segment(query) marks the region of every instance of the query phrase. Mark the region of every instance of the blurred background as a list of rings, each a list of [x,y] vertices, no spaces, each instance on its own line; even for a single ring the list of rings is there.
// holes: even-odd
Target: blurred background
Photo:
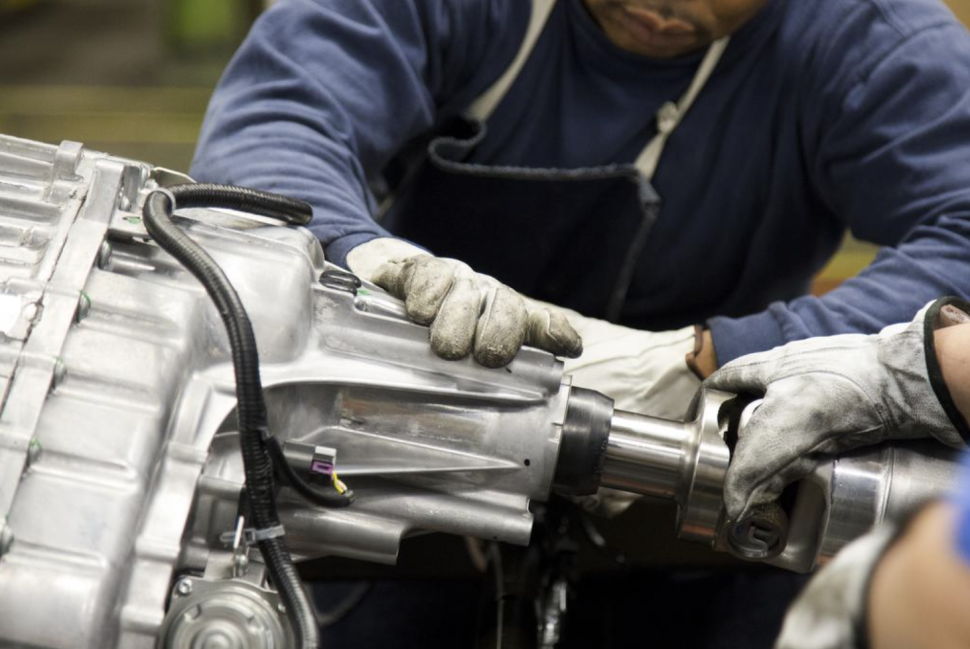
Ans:
[[[221,72],[257,15],[272,0],[0,0],[0,133],[53,143],[66,139],[79,141],[91,148],[184,171],[188,168],[208,98]],[[848,238],[842,250],[816,280],[816,293],[828,290],[869,263],[876,249]],[[945,0],[964,23],[970,25],[970,0]]]
[[[223,69],[261,8],[262,0],[0,0],[0,132],[53,143],[66,139],[79,141],[92,148],[184,171],[188,168],[208,98]]]

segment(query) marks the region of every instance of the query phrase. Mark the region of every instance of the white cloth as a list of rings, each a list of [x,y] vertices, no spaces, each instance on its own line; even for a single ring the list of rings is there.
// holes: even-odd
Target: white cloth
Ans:
[[[675,330],[656,332],[633,329],[583,316],[573,311],[560,308],[583,339],[585,348],[581,357],[565,360],[565,373],[572,375],[574,385],[598,391],[613,399],[616,409],[679,421],[683,420],[691,401],[701,382],[686,365],[686,356],[694,349],[694,325]]]

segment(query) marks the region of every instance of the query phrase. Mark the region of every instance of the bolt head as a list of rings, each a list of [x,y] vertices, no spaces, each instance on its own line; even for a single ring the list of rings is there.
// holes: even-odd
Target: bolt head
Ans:
[[[51,389],[53,389],[60,385],[66,376],[67,372],[67,367],[63,360],[59,357],[55,359],[52,378]]]
[[[236,554],[233,558],[234,575],[238,577],[246,574],[249,564],[249,557],[245,554]]]
[[[12,530],[9,525],[5,524],[0,528],[0,556],[1,556],[10,550],[14,540],[14,535]]]
[[[89,313],[91,306],[91,300],[87,293],[81,291],[79,299],[76,314],[76,322],[82,321]]]
[[[37,438],[32,438],[28,446],[27,462],[28,466],[35,464],[40,458],[42,451],[42,446],[40,442]]]
[[[104,241],[101,246],[98,256],[97,263],[99,269],[104,270],[108,267],[112,253],[112,246],[106,241]]]
[[[176,593],[182,596],[186,596],[192,593],[193,589],[193,585],[190,579],[184,578],[177,582],[176,587]]]

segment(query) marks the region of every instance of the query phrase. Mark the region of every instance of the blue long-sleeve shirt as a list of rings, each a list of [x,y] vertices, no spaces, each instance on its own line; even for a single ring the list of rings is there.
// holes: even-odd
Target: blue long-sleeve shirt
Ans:
[[[908,320],[926,302],[942,293],[970,297],[970,36],[939,0],[769,0],[768,5],[736,34],[711,79],[667,145],[654,180],[664,206],[643,255],[650,286],[628,295],[631,303],[677,305],[664,325],[688,324],[708,316],[719,363],[807,336],[876,331],[886,324]],[[197,179],[254,186],[302,198],[314,205],[313,229],[333,262],[344,263],[348,250],[386,232],[372,220],[373,201],[367,184],[404,145],[465,108],[505,70],[522,41],[531,5],[526,0],[282,0],[260,19],[227,70],[212,99],[191,172]],[[633,161],[655,131],[655,112],[663,102],[678,98],[689,83],[703,53],[674,60],[652,60],[623,51],[609,41],[579,0],[560,0],[526,66],[489,121],[489,135],[469,161],[483,164],[574,168]],[[859,239],[885,246],[871,266],[826,296],[794,298],[837,248],[846,227]],[[761,311],[751,313],[752,292]]]

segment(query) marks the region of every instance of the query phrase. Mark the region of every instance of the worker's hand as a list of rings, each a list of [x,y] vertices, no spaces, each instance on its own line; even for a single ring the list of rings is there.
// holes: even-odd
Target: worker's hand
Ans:
[[[704,383],[710,388],[765,397],[763,402],[740,432],[725,481],[725,504],[729,520],[742,520],[754,506],[769,503],[778,497],[786,485],[801,479],[829,456],[892,439],[935,438],[951,446],[964,447],[964,439],[937,397],[940,391],[948,395],[941,379],[931,384],[929,367],[939,368],[933,346],[933,329],[941,324],[944,299],[925,307],[911,323],[889,326],[877,335],[852,334],[798,341],[763,353],[749,355],[727,364]]]
[[[430,325],[430,339],[432,350],[441,357],[452,360],[462,359],[470,353],[485,367],[501,367],[509,364],[524,343],[561,356],[576,357],[583,352],[582,340],[564,315],[526,300],[513,290],[491,277],[474,272],[469,266],[457,260],[439,258],[399,240],[376,239],[355,248],[348,256],[348,264],[353,272],[385,289],[404,301],[409,317],[418,323]]]

